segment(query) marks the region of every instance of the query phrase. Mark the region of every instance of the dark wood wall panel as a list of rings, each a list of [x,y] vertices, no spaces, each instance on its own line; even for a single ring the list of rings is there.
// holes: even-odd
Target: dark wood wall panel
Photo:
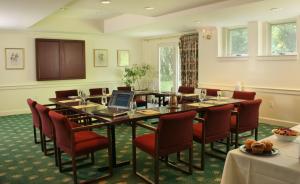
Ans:
[[[86,79],[85,62],[85,42],[78,40],[68,40],[46,39],[36,39],[36,54],[37,76],[37,80],[53,80],[76,79]]]
[[[84,60],[85,56],[84,46],[84,42],[78,41],[79,42],[73,41],[64,41],[63,44],[64,55],[63,56],[63,62],[61,62],[61,70],[63,71],[61,74],[62,78],[71,79],[76,78],[80,78],[84,79],[85,77],[85,63],[81,62]]]

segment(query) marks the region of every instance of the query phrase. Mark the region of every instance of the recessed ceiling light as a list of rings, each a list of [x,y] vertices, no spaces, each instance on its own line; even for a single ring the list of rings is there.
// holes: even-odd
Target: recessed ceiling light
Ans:
[[[271,8],[270,11],[275,12],[282,10],[282,8]]]
[[[153,10],[155,8],[153,7],[147,6],[149,7],[145,7],[144,9],[149,10]]]
[[[101,3],[104,4],[110,4],[112,2],[109,0],[102,0]]]

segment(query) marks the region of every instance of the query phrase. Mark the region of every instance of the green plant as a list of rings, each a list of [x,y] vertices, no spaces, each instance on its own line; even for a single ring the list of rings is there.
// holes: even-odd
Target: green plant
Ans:
[[[140,66],[139,66],[136,64],[135,64],[131,67],[126,67],[123,76],[123,82],[124,82],[126,86],[135,86],[133,85],[137,82],[138,83],[138,87],[140,87],[139,80],[147,74],[147,70],[148,72],[150,69],[150,65],[145,64]]]

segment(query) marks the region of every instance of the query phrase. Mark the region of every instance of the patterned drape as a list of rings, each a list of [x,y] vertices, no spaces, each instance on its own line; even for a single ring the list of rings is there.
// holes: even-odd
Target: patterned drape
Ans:
[[[197,87],[198,83],[198,33],[193,33],[195,34],[189,34],[181,36],[179,45],[181,62],[181,80],[182,86]]]

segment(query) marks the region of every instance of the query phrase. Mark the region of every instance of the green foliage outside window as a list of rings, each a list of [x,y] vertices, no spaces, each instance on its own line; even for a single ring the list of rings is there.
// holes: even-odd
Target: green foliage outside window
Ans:
[[[232,56],[243,56],[248,55],[248,32],[247,28],[238,28],[236,29],[230,29],[228,33],[229,55]]]
[[[283,23],[281,24],[272,24],[271,27],[271,51],[272,55],[283,55],[294,54],[296,51],[296,23]]]
[[[159,55],[160,53],[160,89],[163,91],[170,91],[173,86],[173,81],[176,70],[175,67],[175,62],[174,62],[176,54],[176,50],[175,48],[171,46],[172,47],[161,47],[160,50]]]

